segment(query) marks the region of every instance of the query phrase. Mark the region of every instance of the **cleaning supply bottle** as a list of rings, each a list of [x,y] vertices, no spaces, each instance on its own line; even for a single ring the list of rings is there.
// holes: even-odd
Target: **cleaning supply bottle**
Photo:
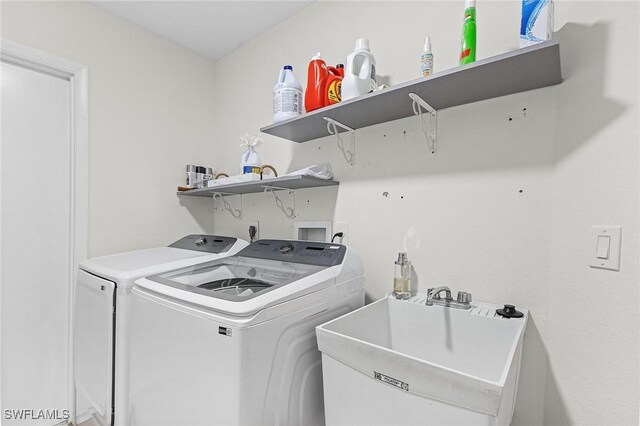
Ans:
[[[356,41],[355,50],[348,56],[345,71],[345,75],[342,82],[342,100],[346,100],[360,96],[371,92],[377,88],[376,77],[376,64],[375,59],[369,48],[369,41],[365,38],[361,38]]]
[[[326,83],[325,96],[325,106],[326,106],[338,103],[341,101],[341,90],[342,80],[344,76],[344,64],[339,64],[335,67],[327,66],[328,74]]]
[[[273,92],[273,115],[274,123],[296,117],[303,113],[302,104],[302,87],[294,75],[292,66],[286,65],[280,72],[278,81],[274,87]]]
[[[312,58],[309,64],[308,70],[307,87],[305,93],[305,99],[304,103],[306,112],[309,112],[324,107],[326,96],[325,91],[328,74],[327,67],[325,61],[321,59],[321,53],[317,52]]]
[[[409,299],[411,296],[411,264],[407,257],[407,253],[402,252],[398,254],[398,258],[395,264],[394,286],[393,295],[398,299]]]
[[[423,48],[423,52],[420,58],[421,69],[421,73],[422,77],[427,77],[433,73],[433,55],[431,50],[431,46],[430,37],[426,35],[425,42]]]
[[[262,140],[261,138],[254,136],[249,136],[246,132],[245,135],[240,139],[244,142],[240,146],[247,146],[247,149],[244,153],[241,158],[241,174],[252,173],[260,174],[261,170],[262,164],[260,157],[255,150],[255,146],[257,146]]]
[[[464,21],[462,31],[461,51],[459,64],[463,65],[475,62],[476,58],[476,4],[475,0],[465,0],[465,8]]]

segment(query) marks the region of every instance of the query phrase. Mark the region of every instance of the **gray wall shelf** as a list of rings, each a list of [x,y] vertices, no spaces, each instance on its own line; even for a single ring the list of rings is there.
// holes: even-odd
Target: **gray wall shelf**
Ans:
[[[224,195],[235,194],[245,194],[256,193],[264,191],[265,187],[270,187],[275,190],[280,189],[291,189],[291,190],[316,187],[334,186],[339,185],[338,181],[317,178],[312,176],[296,175],[294,176],[287,176],[272,178],[264,180],[229,184],[212,187],[176,192],[181,196],[191,196],[212,197],[214,193],[220,193]]]
[[[354,129],[357,129],[414,115],[409,93],[415,93],[437,110],[558,84],[562,82],[559,45],[558,40],[551,40],[546,42],[487,58],[468,65],[439,72],[431,76],[417,79],[305,114],[301,116],[261,128],[262,132],[297,142],[305,142],[329,135],[326,122],[323,117],[328,117]],[[341,133],[345,129],[337,128]]]

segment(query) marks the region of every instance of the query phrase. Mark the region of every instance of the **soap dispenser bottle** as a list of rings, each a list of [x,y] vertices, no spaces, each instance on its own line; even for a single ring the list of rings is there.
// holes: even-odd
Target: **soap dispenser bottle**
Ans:
[[[411,298],[411,264],[407,257],[407,253],[402,252],[398,254],[398,258],[395,264],[394,286],[393,295],[398,299],[404,300]]]

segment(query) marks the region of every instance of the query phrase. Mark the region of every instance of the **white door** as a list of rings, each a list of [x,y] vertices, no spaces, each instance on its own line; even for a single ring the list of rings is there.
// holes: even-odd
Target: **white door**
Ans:
[[[73,84],[70,77],[59,76],[5,62],[3,57],[1,68],[1,117],[2,121],[0,158],[1,216],[0,224],[1,344],[1,424],[57,424],[72,414],[73,401],[69,399],[71,383],[70,320],[75,257],[74,188]]]

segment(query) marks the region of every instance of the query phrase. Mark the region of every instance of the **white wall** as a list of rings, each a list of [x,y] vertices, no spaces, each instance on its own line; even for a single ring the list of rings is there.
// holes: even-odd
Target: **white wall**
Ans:
[[[441,283],[472,292],[476,299],[512,303],[531,309],[515,424],[638,424],[638,171],[638,3],[560,1],[556,3],[556,28],[561,41],[564,81],[561,85],[445,110],[439,113],[438,156],[430,158],[415,117],[358,130],[355,167],[345,164],[331,137],[299,145],[266,135],[259,154],[281,172],[330,160],[341,187],[279,193],[286,203],[294,203],[300,220],[330,220],[349,223],[348,241],[362,256],[366,266],[368,299],[378,298],[390,289],[396,252],[407,249],[417,272],[419,290]],[[271,89],[281,66],[291,63],[304,86],[308,59],[318,49],[331,64],[344,61],[357,37],[368,36],[381,74],[393,85],[419,76],[418,58],[425,33],[432,35],[436,72],[456,65],[463,5],[459,2],[320,2],[307,8],[215,64],[86,3],[2,3],[2,36],[90,66],[90,256],[163,243],[211,224],[210,201],[175,197],[174,188],[182,179],[184,164],[211,161],[218,171],[236,172],[242,151],[238,138],[245,130],[254,133],[271,121]],[[261,194],[228,198],[230,203],[243,206],[243,220],[236,220],[218,209],[213,216],[215,231],[245,237],[249,220],[260,219],[261,237],[290,237],[293,225]],[[517,48],[520,2],[481,2],[478,13],[480,58]],[[623,227],[622,263],[620,273],[589,269],[586,257],[593,248],[587,234],[591,225],[619,225]]]
[[[199,199],[180,200],[175,194],[176,187],[183,182],[185,164],[211,163],[215,149],[212,140],[216,130],[214,119],[215,92],[212,62],[182,47],[144,30],[89,3],[83,2],[3,2],[1,33],[2,37],[81,63],[89,67],[89,257],[144,247],[165,245],[188,233],[211,230],[210,201]],[[46,185],[46,175],[33,184]]]
[[[551,372],[546,383],[546,423],[569,421],[579,424],[638,424],[638,388],[639,332],[638,291],[639,287],[638,246],[639,193],[638,177],[640,129],[639,84],[640,67],[638,54],[628,54],[627,47],[638,53],[640,30],[638,25],[640,3],[598,2],[594,3],[563,3],[558,6],[556,16],[562,28],[559,35],[563,48],[563,70],[566,81],[558,87],[556,148],[552,205],[552,279],[549,291],[549,338],[547,348]],[[620,273],[585,267],[594,245],[589,244],[588,230],[593,225],[622,225],[622,255]]]
[[[281,196],[295,205],[300,220],[331,220],[349,223],[348,242],[362,255],[367,273],[368,300],[382,297],[391,287],[394,261],[398,251],[407,250],[416,270],[421,291],[439,283],[474,293],[475,299],[515,304],[531,309],[515,424],[638,424],[638,301],[638,125],[638,5],[632,2],[556,2],[556,27],[561,44],[564,81],[561,85],[440,111],[438,125],[438,155],[431,159],[415,117],[357,130],[356,166],[347,166],[331,137],[300,144],[264,135],[265,144],[258,149],[262,159],[284,173],[306,165],[331,161],[340,189],[310,189]],[[304,87],[308,60],[318,49],[330,65],[344,61],[356,38],[366,36],[377,59],[378,73],[394,84],[419,77],[418,59],[425,33],[432,36],[436,72],[456,65],[463,6],[461,2],[322,2],[314,4],[216,63],[216,87],[218,128],[216,169],[236,173],[241,152],[238,138],[245,130],[254,133],[271,121],[271,89],[283,64],[291,64]],[[478,10],[479,58],[518,48],[520,1],[482,2]],[[263,194],[229,198],[229,203],[244,208],[242,221],[217,208],[213,218],[215,231],[245,235],[250,221],[259,218],[261,237],[290,237],[292,225]],[[589,269],[588,254],[595,250],[588,238],[591,225],[619,225],[623,227],[621,272]]]

